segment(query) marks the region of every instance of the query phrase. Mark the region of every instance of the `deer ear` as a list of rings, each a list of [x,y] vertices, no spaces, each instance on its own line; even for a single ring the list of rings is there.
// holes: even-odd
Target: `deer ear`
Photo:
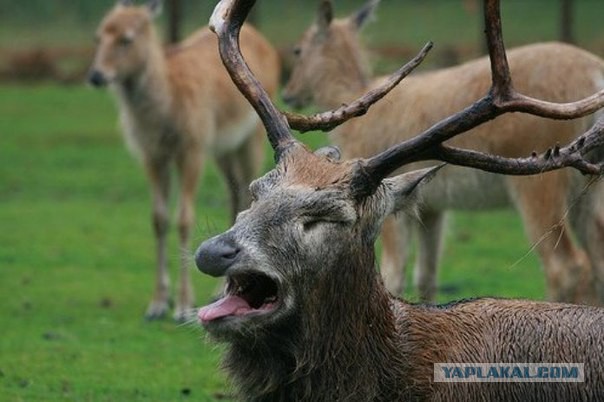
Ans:
[[[445,164],[442,164],[434,167],[418,170],[385,179],[383,182],[392,201],[391,205],[391,209],[387,214],[399,212],[406,209],[413,208],[417,203],[419,194],[418,189],[423,185],[429,182],[435,175]]]
[[[154,17],[158,17],[162,12],[162,8],[163,4],[162,0],[149,0],[147,4],[147,6],[151,13]]]
[[[117,5],[126,6],[132,6],[134,4],[133,1],[134,0],[118,0],[117,3]]]
[[[319,5],[317,16],[317,24],[319,31],[323,33],[327,31],[333,19],[333,6],[330,0],[322,0]]]
[[[374,15],[374,12],[380,1],[381,0],[368,0],[366,4],[359,10],[353,15],[349,19],[350,23],[356,30],[360,30],[365,24],[371,20]]]

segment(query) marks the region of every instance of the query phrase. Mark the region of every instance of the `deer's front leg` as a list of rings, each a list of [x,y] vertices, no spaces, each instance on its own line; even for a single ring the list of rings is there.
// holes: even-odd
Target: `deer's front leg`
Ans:
[[[380,269],[384,284],[391,294],[397,297],[401,296],[405,289],[405,283],[407,259],[411,244],[411,233],[413,226],[408,217],[402,215],[397,217],[393,216],[388,217],[384,222],[381,234],[382,244],[382,255]]]
[[[193,311],[194,292],[190,280],[190,238],[191,229],[194,223],[195,218],[194,203],[199,179],[203,162],[202,158],[203,152],[194,147],[190,147],[178,158],[177,162],[180,178],[180,197],[178,225],[179,233],[181,255],[180,268],[180,279],[174,314],[174,319],[179,322],[187,320]]]
[[[239,206],[242,202],[240,198],[241,194],[239,193],[237,184],[239,181],[235,167],[235,157],[231,154],[226,154],[216,158],[217,164],[224,177],[225,182],[229,191],[230,203],[230,211],[231,223],[234,223],[238,210]]]
[[[445,221],[445,213],[441,211],[425,212],[420,213],[420,223],[418,226],[418,251],[417,262],[415,268],[415,284],[418,291],[419,299],[423,302],[434,302],[436,296],[438,268],[442,251],[442,240]]]
[[[156,242],[156,279],[154,295],[146,311],[145,317],[150,320],[161,318],[166,314],[169,308],[169,276],[167,266],[167,234],[169,226],[169,219],[168,202],[170,183],[170,178],[169,167],[167,161],[150,161],[146,163],[146,167],[151,186],[152,208],[152,221]]]

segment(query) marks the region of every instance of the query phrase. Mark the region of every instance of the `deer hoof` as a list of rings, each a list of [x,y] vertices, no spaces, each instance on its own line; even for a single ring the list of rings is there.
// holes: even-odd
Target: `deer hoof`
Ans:
[[[145,315],[145,319],[149,321],[154,320],[160,319],[164,318],[167,314],[169,310],[169,303],[166,301],[152,301],[147,309]]]
[[[192,319],[196,317],[196,310],[192,308],[189,306],[177,306],[173,314],[173,319],[178,323],[182,323],[191,321]]]

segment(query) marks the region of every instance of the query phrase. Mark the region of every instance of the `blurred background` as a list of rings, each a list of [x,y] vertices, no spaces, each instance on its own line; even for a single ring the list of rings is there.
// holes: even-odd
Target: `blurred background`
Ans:
[[[115,1],[57,0],[30,0],[26,2],[0,0],[0,76],[3,81],[51,80],[77,84],[81,83],[93,50],[93,34],[101,16]],[[428,40],[436,42],[435,54],[427,60],[427,66],[452,64],[482,54],[484,47],[482,32],[482,2],[478,0],[382,0],[376,22],[366,29],[365,38],[375,57],[379,71],[403,62]],[[562,40],[575,43],[598,54],[604,49],[604,33],[599,28],[603,3],[598,0],[505,0],[502,5],[506,43],[508,47],[544,40]],[[314,2],[299,0],[259,1],[252,16],[253,22],[285,53],[312,19],[315,11]],[[167,41],[175,41],[200,26],[206,24],[215,2],[207,0],[164,0],[164,13],[159,22]],[[336,1],[339,14],[344,15],[362,4],[361,0]]]
[[[0,0],[0,331],[0,401],[213,401],[229,399],[229,388],[218,368],[221,347],[205,342],[204,332],[194,323],[181,326],[170,321],[146,322],[142,318],[154,281],[155,247],[150,222],[148,187],[141,168],[125,150],[117,123],[116,107],[108,91],[93,90],[83,82],[93,53],[93,37],[97,24],[114,2],[102,0]],[[542,299],[544,295],[543,273],[514,211],[498,211],[454,215],[450,218],[440,277],[439,301],[486,295]],[[421,68],[437,68],[470,59],[483,53],[481,2],[477,0],[382,0],[374,22],[363,32],[376,72],[386,73],[409,60],[427,40],[435,41],[435,49]],[[566,40],[604,57],[603,0],[504,0],[502,6],[504,34],[507,47],[547,40]],[[316,2],[306,0],[266,0],[259,1],[252,19],[279,49],[287,67],[293,44],[313,19]],[[194,245],[229,226],[226,189],[211,162],[204,171],[197,202],[197,226],[194,232]],[[165,0],[163,16],[157,21],[167,43],[183,37],[206,22],[216,2],[203,0]],[[217,283],[194,272],[198,306],[209,301]],[[178,250],[176,234],[170,233],[170,265],[175,275],[180,253],[192,254],[192,250]],[[361,5],[363,0],[335,1],[338,16],[344,16]],[[303,136],[313,147],[327,142],[325,134],[311,133]],[[415,293],[409,288],[404,296],[415,301]],[[267,152],[265,169],[271,168],[271,153]]]

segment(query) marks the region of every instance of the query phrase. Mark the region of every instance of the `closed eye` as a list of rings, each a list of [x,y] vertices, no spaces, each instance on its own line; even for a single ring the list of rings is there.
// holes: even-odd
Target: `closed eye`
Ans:
[[[304,231],[310,231],[317,228],[321,225],[331,224],[332,225],[342,225],[347,222],[336,220],[330,219],[326,217],[320,217],[310,216],[304,218],[302,225]]]
[[[324,222],[319,219],[311,219],[309,220],[304,222],[303,225],[303,230],[306,231],[310,231],[314,229],[319,225]]]

